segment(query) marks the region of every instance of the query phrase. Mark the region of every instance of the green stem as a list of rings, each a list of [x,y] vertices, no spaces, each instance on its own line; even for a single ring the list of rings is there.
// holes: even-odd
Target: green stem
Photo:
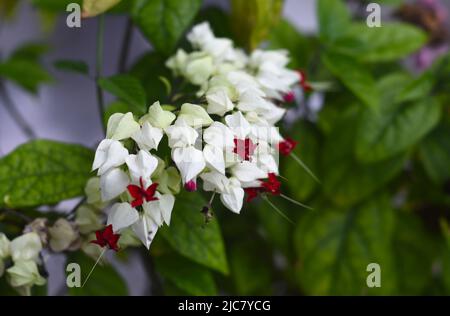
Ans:
[[[292,158],[308,173],[317,183],[321,184],[320,180],[315,176],[315,175],[307,166],[299,157],[292,152],[291,155]]]
[[[105,132],[106,129],[103,118],[104,106],[104,102],[103,93],[101,88],[98,83],[98,80],[101,78],[103,66],[104,46],[104,37],[105,21],[105,17],[103,13],[99,18],[98,23],[97,37],[96,60],[95,76],[96,86],[97,104],[102,128]]]
[[[261,195],[262,199],[266,201],[280,216],[287,220],[287,221],[293,225],[295,225],[295,223],[285,214],[275,205],[272,203],[266,195]]]
[[[283,194],[280,194],[281,197],[290,202],[299,206],[310,210],[314,210],[313,208],[306,205],[291,198]]]

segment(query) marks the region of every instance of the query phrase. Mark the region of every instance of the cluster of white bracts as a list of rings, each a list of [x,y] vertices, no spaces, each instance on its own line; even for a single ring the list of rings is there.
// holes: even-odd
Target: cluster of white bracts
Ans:
[[[217,193],[225,207],[238,214],[243,206],[244,188],[260,187],[260,181],[270,173],[278,174],[277,145],[282,139],[275,125],[283,116],[286,110],[276,105],[300,79],[297,73],[286,68],[288,61],[287,53],[283,51],[255,51],[249,57],[242,51],[234,48],[232,40],[215,37],[207,22],[194,27],[188,35],[188,39],[196,51],[190,53],[180,50],[167,62],[167,66],[188,82],[199,87],[198,97],[205,100],[205,104],[184,104],[174,112],[168,111],[158,103],[153,104],[145,116],[136,119],[131,113],[111,115],[107,128],[107,137],[98,147],[93,165],[98,174],[101,203],[117,201],[109,211],[108,220],[116,233],[130,228],[148,248],[158,228],[164,223],[169,224],[176,195],[182,185],[195,191],[198,177],[203,180],[203,190]],[[158,147],[163,137],[167,137],[174,166],[167,166],[158,156]],[[130,190],[131,185],[142,194],[142,201],[137,201]],[[152,192],[151,187],[157,182],[156,192]]]

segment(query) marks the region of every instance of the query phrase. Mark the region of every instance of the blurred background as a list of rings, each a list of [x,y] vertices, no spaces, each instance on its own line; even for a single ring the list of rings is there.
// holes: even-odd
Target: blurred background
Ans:
[[[83,19],[81,28],[67,28],[64,14],[59,16],[51,26],[46,26],[40,13],[27,1],[21,1],[13,18],[0,20],[0,57],[7,56],[24,42],[44,42],[51,48],[42,61],[53,78],[53,82],[42,86],[34,96],[9,81],[5,83],[6,90],[16,109],[31,128],[35,137],[82,144],[91,148],[103,138],[96,102],[95,86],[83,76],[59,71],[53,67],[53,61],[61,59],[84,60],[93,70],[95,62],[97,19]],[[321,264],[314,268],[314,259],[326,266],[332,261],[353,256],[359,258],[364,250],[350,247],[338,256],[332,243],[319,251],[311,245],[292,245],[291,238],[302,238],[301,243],[314,243],[328,227],[331,238],[347,228],[353,217],[344,219],[332,212],[324,212],[321,219],[331,226],[316,226],[313,218],[299,218],[305,226],[309,224],[316,230],[311,234],[294,233],[302,237],[293,237],[286,232],[292,229],[271,216],[257,216],[262,223],[262,228],[255,229],[255,234],[263,237],[250,247],[264,254],[266,245],[262,240],[270,240],[270,272],[260,265],[252,266],[258,255],[243,263],[250,271],[234,270],[233,258],[245,257],[246,247],[237,247],[230,256],[230,265],[239,278],[232,287],[237,294],[368,294],[362,290],[352,288],[353,268],[361,270],[365,274],[366,261],[350,260],[341,266],[337,263],[327,270],[334,269],[328,279],[319,277]],[[431,248],[445,249],[443,236],[435,226],[431,234],[414,227],[429,220],[434,224],[445,219],[449,215],[448,190],[445,199],[436,201],[424,189],[426,181],[410,190],[419,190],[426,201],[409,200],[404,182],[412,182],[427,172],[421,168],[417,175],[411,176],[414,163],[404,163],[404,172],[394,180],[380,182],[379,187],[385,187],[389,193],[387,198],[399,209],[408,208],[406,214],[419,213],[421,219],[408,226],[411,231],[401,236],[399,243],[406,245],[413,238],[411,249],[402,247],[401,269],[407,269],[400,290],[385,290],[389,294],[448,294],[450,274],[441,275],[449,263],[435,254],[427,254],[428,244],[420,246],[418,257],[430,256],[430,262],[423,262],[412,268],[408,264],[416,258],[413,254],[416,241],[413,236],[425,236],[418,241],[430,240]],[[382,23],[395,20],[415,25],[429,35],[437,38],[435,43],[428,42],[412,53],[395,60],[386,60],[370,68],[377,80],[391,72],[399,70],[398,65],[412,74],[411,81],[430,69],[433,62],[448,53],[448,16],[450,1],[379,1],[382,5]],[[352,124],[344,121],[342,128],[334,126],[326,120],[333,121],[333,111],[324,112],[325,120],[321,121],[318,112],[336,95],[335,103],[357,102],[345,93],[327,95],[328,90],[317,89],[313,94],[299,96],[298,106],[290,110],[286,120],[286,130],[300,137],[325,131],[342,130]],[[315,0],[285,0],[282,15],[306,40],[317,37],[320,29]],[[309,180],[300,181],[292,180],[290,188],[296,198],[310,201],[320,210],[338,205],[338,214],[347,208],[349,213],[361,206],[363,198],[347,203],[346,198],[358,196],[353,190],[365,191],[362,187],[351,187],[348,192],[337,192],[333,204],[319,195]],[[106,20],[104,68],[103,76],[117,74],[122,39],[127,23],[127,17],[119,15],[107,15]],[[114,260],[114,264],[127,282],[130,295],[147,294],[150,280],[144,277],[145,267],[140,255],[132,252],[127,262]],[[0,98],[0,156],[6,155],[20,144],[31,138],[17,124],[4,104],[5,100]],[[64,294],[64,256],[51,254],[48,267],[50,271],[49,295]],[[368,253],[381,245],[367,241],[377,221],[390,221],[385,214],[359,221],[361,230],[367,228],[367,234],[349,233],[346,237],[355,245],[368,243]],[[128,67],[152,47],[138,29],[134,28],[131,39]],[[319,175],[326,176],[339,187],[339,181],[353,172],[358,176],[358,166],[351,166],[338,174],[326,174],[316,165],[317,155],[306,158]],[[366,1],[347,1],[347,6],[355,18],[364,22]],[[326,147],[324,137],[305,136],[301,149]],[[378,169],[374,165],[372,174],[362,173],[368,182],[391,172],[388,165]],[[233,216],[235,231],[225,229],[226,241],[235,242],[235,236],[245,230]],[[206,0],[203,7],[216,6],[229,12],[229,0]],[[332,76],[316,70],[311,79],[318,82],[332,81],[331,77],[339,77],[331,69]],[[305,176],[297,167],[288,167],[285,173],[303,180]],[[423,7],[413,7],[419,3],[436,13],[431,18],[418,16]],[[305,250],[313,262],[305,262],[301,254],[292,254],[292,246]],[[369,212],[384,203],[377,198],[369,199]],[[304,267],[308,273],[302,274],[302,280],[297,282],[297,276],[290,281],[285,281]],[[441,163],[443,169],[448,170],[445,156],[435,164]],[[264,206],[256,205],[257,212],[269,212]],[[305,47],[305,55],[315,54],[311,47]],[[382,224],[376,239],[384,239]],[[282,202],[280,208],[293,209],[289,204]],[[448,179],[444,177],[437,187],[443,187]],[[253,214],[246,218],[246,224],[253,222]],[[439,286],[429,280],[440,277]],[[347,85],[344,78],[343,86],[353,92],[353,87]],[[296,66],[306,64],[300,56]],[[269,292],[264,289],[268,283],[273,289]],[[386,81],[385,86],[390,86],[397,81]],[[69,210],[74,201],[63,205]],[[338,164],[340,157],[334,157],[333,163]],[[396,45],[397,38],[391,38],[392,45]],[[311,129],[309,125],[319,125],[318,129]],[[298,126],[299,119],[308,123]],[[360,93],[371,93],[361,87]],[[332,152],[337,153],[341,150],[337,146]],[[425,280],[424,275],[429,273],[431,278]],[[364,80],[355,75],[354,81]],[[244,245],[248,237],[242,235]],[[402,2],[413,5],[402,7]],[[312,70],[323,66],[313,65]],[[447,143],[450,135],[445,132]],[[450,154],[443,149],[443,156]],[[290,44],[281,40],[278,44]],[[314,39],[312,46],[318,47]]]

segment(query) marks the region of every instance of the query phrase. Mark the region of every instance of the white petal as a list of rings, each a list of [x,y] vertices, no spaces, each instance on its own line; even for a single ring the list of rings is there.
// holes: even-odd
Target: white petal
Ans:
[[[234,108],[234,106],[227,93],[224,89],[222,89],[208,94],[207,93],[206,98],[208,103],[207,112],[211,114],[216,114],[222,116],[223,116]]]
[[[138,220],[132,226],[132,228],[136,235],[141,241],[148,250],[158,230],[158,226],[150,217],[141,215]]]
[[[211,172],[203,173],[199,176],[203,181],[203,190],[208,191],[225,192],[226,189],[229,185],[229,179],[224,175],[220,173],[213,171]]]
[[[128,175],[122,170],[118,168],[115,168],[101,176],[100,182],[101,190],[102,201],[106,202],[115,198],[124,192],[129,184],[130,183]]]
[[[225,174],[225,168],[224,153],[222,149],[208,144],[207,143],[204,147],[203,151],[205,159],[207,166],[223,174]]]
[[[169,147],[173,148],[190,146],[194,145],[199,135],[196,130],[191,127],[182,119],[177,119],[174,125],[167,127],[165,131],[169,139]]]
[[[101,175],[113,168],[118,167],[125,163],[125,159],[128,155],[128,150],[123,146],[121,142],[113,140],[103,140],[98,147],[96,152],[96,156],[94,159],[93,170],[98,169],[98,175]]]
[[[163,136],[163,131],[159,128],[153,127],[149,122],[145,122],[141,129],[132,135],[132,139],[137,143],[140,149],[149,151],[153,149],[157,149],[160,142]]]
[[[250,133],[251,129],[251,127],[247,120],[244,117],[241,112],[236,112],[235,114],[229,115],[225,117],[225,120],[228,126],[239,139],[244,139]]]
[[[270,173],[274,173],[278,175],[279,173],[278,165],[273,155],[267,154],[259,154],[261,155],[257,155],[257,163],[260,169],[264,171],[266,174]]]
[[[144,115],[139,121],[143,126],[145,122],[149,122],[153,127],[155,127],[163,129],[168,127],[176,119],[176,115],[169,111],[166,111],[161,107],[159,102],[156,102],[151,106],[149,108],[148,114]]]
[[[183,119],[189,126],[193,127],[206,126],[210,125],[213,121],[208,114],[204,108],[198,105],[187,103],[182,105],[180,112],[178,116],[179,119]]]
[[[155,196],[159,199],[158,200],[144,203],[143,207],[146,215],[150,216],[153,220],[158,226],[162,226],[163,222],[170,226],[171,214],[174,206],[175,200],[174,196],[170,194],[165,194],[163,195],[157,192]]]
[[[220,198],[223,204],[230,210],[235,213],[239,214],[242,208],[243,204],[244,194],[244,190],[240,187],[233,187],[228,190],[229,192],[221,194]]]
[[[192,146],[184,148],[176,148],[172,150],[172,159],[177,166],[180,172],[182,177],[183,183],[186,183],[193,179],[205,168],[206,164],[203,156],[203,152],[197,149]]]
[[[16,238],[10,242],[10,250],[13,261],[25,261],[29,260],[38,261],[39,254],[42,249],[42,244],[40,238],[38,234],[34,232],[30,232],[22,235]]]
[[[135,121],[132,113],[129,112],[125,114],[120,113],[116,113],[110,116],[107,126],[107,138],[115,140],[123,140],[131,137],[135,132],[139,131],[140,127],[139,123]]]
[[[234,135],[232,131],[225,125],[219,122],[214,122],[211,126],[204,130],[203,138],[206,143],[222,149],[234,147]]]
[[[269,124],[275,124],[282,119],[282,118],[286,112],[286,110],[273,104],[271,104],[270,109],[267,111],[261,114],[263,118],[265,118]]]
[[[152,182],[150,180],[151,176],[156,169],[158,165],[158,160],[153,156],[144,150],[140,150],[137,155],[129,155],[126,159],[126,163],[128,167],[130,174],[132,182],[138,184],[141,178],[147,186]]]
[[[254,181],[258,179],[262,179],[266,177],[268,175],[263,171],[257,167],[257,165],[248,161],[244,161],[242,162],[237,164],[232,167],[231,172],[239,181],[244,182],[249,182]]]
[[[107,225],[113,225],[113,232],[118,232],[125,228],[130,226],[136,222],[139,218],[139,212],[128,203],[115,203],[109,212],[107,223]]]

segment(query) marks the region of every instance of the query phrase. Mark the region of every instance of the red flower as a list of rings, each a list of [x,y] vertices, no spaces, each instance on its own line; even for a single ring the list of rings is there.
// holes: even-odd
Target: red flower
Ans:
[[[112,225],[108,225],[105,229],[96,231],[96,240],[89,241],[91,242],[90,243],[96,244],[103,248],[107,246],[111,249],[117,252],[119,248],[117,243],[120,237],[120,234],[114,234],[113,230]]]
[[[298,142],[294,141],[293,139],[288,137],[289,138],[287,138],[278,144],[278,149],[281,154],[285,156],[289,155],[295,148],[297,146]]]
[[[261,189],[259,188],[245,188],[244,190],[247,195],[248,195],[246,201],[246,202],[250,202],[257,197]]]
[[[154,183],[151,185],[146,189],[144,187],[142,178],[140,178],[140,186],[133,185],[129,185],[127,188],[130,194],[134,199],[131,204],[133,208],[143,205],[144,201],[144,200],[148,202],[158,200],[154,195],[155,194],[158,183]]]
[[[245,160],[249,161],[251,156],[252,156],[258,144],[254,144],[251,140],[251,139],[247,138],[244,140],[239,139],[235,138],[234,141],[235,148],[234,146],[233,152],[237,154],[244,160]]]
[[[293,91],[290,91],[283,96],[284,102],[289,103],[291,103],[295,101],[295,95]]]
[[[307,76],[305,72],[301,70],[299,70],[298,73],[300,77],[300,85],[305,92],[311,92],[313,90],[312,87],[307,80]]]
[[[273,173],[269,173],[268,176],[268,180],[265,182],[262,181],[261,186],[262,190],[266,192],[268,192],[274,195],[280,195],[280,190],[281,182],[278,181],[277,176]]]

